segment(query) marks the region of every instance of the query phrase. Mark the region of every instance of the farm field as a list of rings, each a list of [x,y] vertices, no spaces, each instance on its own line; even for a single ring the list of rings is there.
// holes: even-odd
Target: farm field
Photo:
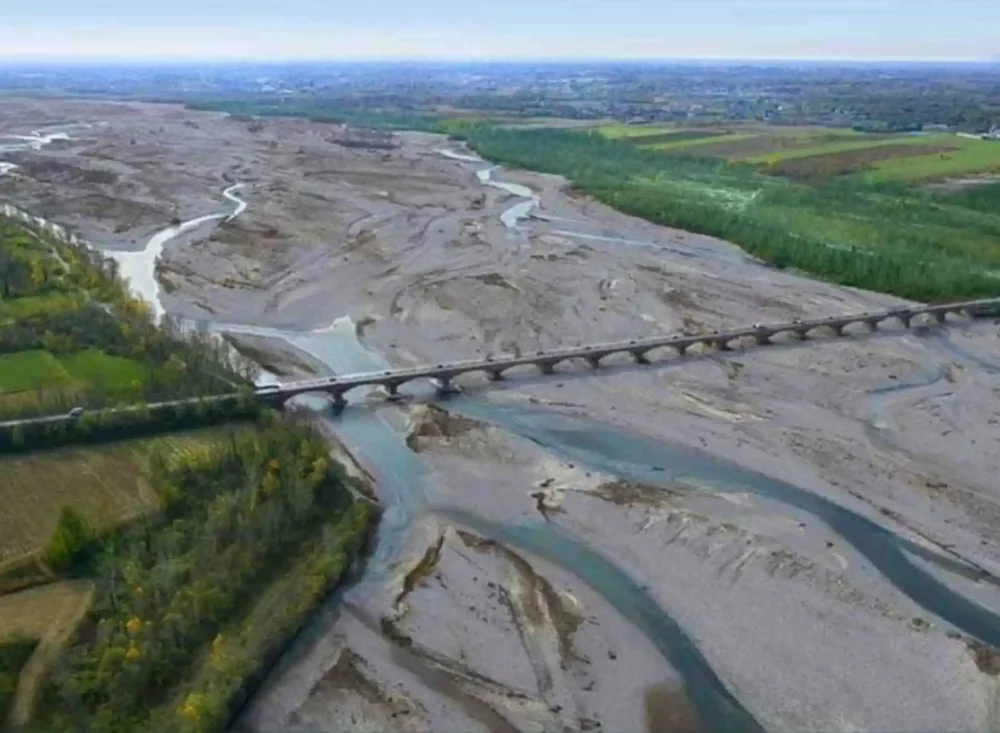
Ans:
[[[874,181],[888,181],[892,180],[913,181],[973,174],[987,174],[1000,172],[1000,140],[990,141],[976,141],[959,138],[960,143],[957,148],[939,155],[926,155],[901,157],[879,162],[867,177]]]
[[[1000,170],[1000,141],[976,139],[948,133],[915,134],[905,133],[869,134],[847,129],[823,128],[790,128],[738,125],[714,130],[614,124],[600,128],[601,135],[610,139],[626,141],[642,148],[673,155],[689,155],[722,158],[730,162],[751,164],[771,173],[801,180],[820,181],[847,175],[859,175],[872,182],[907,181],[917,182],[967,175],[995,173]]]
[[[189,455],[211,444],[226,429],[220,428],[147,439],[37,452],[0,458],[0,551],[0,567],[43,547],[50,538],[63,506],[72,506],[96,527],[109,527],[158,506],[158,499],[146,480],[149,457],[154,449],[162,450],[169,458]]]
[[[23,351],[0,355],[0,393],[5,395],[24,391],[69,386],[72,382],[70,375],[56,357],[46,350],[27,350]]]
[[[95,386],[110,393],[126,396],[130,393],[137,393],[145,375],[143,366],[130,359],[108,355],[98,349],[88,349],[58,358],[47,350],[29,350],[0,355],[0,395],[7,396],[28,391],[47,390],[57,388],[83,388]]]

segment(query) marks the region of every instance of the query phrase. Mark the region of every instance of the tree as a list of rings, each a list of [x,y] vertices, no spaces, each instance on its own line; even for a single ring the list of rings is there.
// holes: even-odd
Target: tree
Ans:
[[[93,531],[83,516],[72,507],[66,506],[61,511],[56,528],[45,553],[44,560],[48,566],[57,571],[67,570],[82,560],[83,556],[91,549],[91,544],[95,536]]]

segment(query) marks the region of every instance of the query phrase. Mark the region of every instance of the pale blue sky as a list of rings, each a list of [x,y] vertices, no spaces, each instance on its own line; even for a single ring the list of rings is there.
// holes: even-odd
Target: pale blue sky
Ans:
[[[586,57],[649,58],[660,57],[711,58],[982,59],[1000,56],[1000,2],[994,0],[505,0],[163,0],[5,0],[0,33],[0,58],[373,58],[495,58]]]

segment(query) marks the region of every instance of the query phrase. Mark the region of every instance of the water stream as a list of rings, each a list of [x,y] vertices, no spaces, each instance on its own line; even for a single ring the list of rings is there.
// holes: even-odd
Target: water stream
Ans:
[[[223,220],[229,223],[246,209],[247,203],[234,194],[243,184],[235,184],[223,190],[223,196],[237,205],[232,214],[218,213],[201,216],[160,230],[149,239],[145,247],[139,251],[106,250],[105,254],[117,262],[120,275],[127,281],[133,294],[149,303],[152,309],[155,320],[159,322],[165,314],[160,295],[161,289],[156,273],[156,266],[166,244],[172,240],[210,221]]]
[[[0,136],[0,154],[23,152],[28,150],[39,151],[45,146],[57,140],[67,141],[71,139],[67,133],[61,130],[53,133],[46,133],[42,130],[35,130],[30,135],[9,134]],[[19,167],[12,162],[0,160],[0,176],[10,174]],[[74,124],[66,127],[74,127]]]
[[[958,629],[991,645],[1000,645],[1000,616],[950,589],[910,560],[905,553],[912,544],[875,522],[830,500],[794,485],[686,447],[627,432],[618,427],[581,417],[573,417],[528,406],[491,404],[458,397],[448,402],[448,410],[494,424],[530,440],[564,459],[628,480],[670,488],[680,482],[697,485],[708,484],[721,491],[748,492],[774,500],[812,516],[826,524],[846,541],[892,584],[920,606]]]
[[[383,511],[373,553],[367,565],[363,583],[371,582],[383,576],[391,564],[398,560],[409,538],[415,520],[426,504],[425,485],[426,467],[420,458],[408,448],[404,432],[389,422],[387,414],[364,410],[347,410],[335,419],[330,400],[321,395],[301,395],[292,404],[311,410],[327,430],[336,434],[358,460],[375,478]],[[365,348],[357,338],[355,324],[347,317],[338,319],[329,328],[307,332],[299,332],[244,325],[212,323],[207,326],[213,332],[278,339],[293,346],[322,363],[325,375],[385,370],[391,367],[382,355]],[[352,402],[364,401],[371,389],[358,389],[349,396]]]
[[[906,553],[913,552],[952,572],[975,574],[975,570],[902,538],[864,516],[796,486],[683,447],[628,433],[610,425],[526,406],[494,403],[482,398],[458,397],[439,404],[448,410],[496,425],[533,441],[558,456],[625,479],[669,487],[678,479],[713,485],[724,491],[748,491],[776,500],[825,522],[886,578],[920,606],[963,631],[990,644],[1000,644],[1000,617],[940,582]],[[566,531],[543,522],[500,524],[459,509],[442,509],[441,513],[485,536],[518,547],[560,567],[593,588],[648,638],[680,675],[706,729],[753,731],[763,730],[720,681],[695,644],[673,618],[622,569]],[[408,449],[400,429],[380,417],[381,411],[347,409],[339,419],[331,421],[322,399],[310,405],[376,477],[385,514],[362,584],[380,578],[389,564],[399,558],[416,518],[426,508],[425,467],[421,458]],[[323,332],[296,333],[238,326],[215,326],[221,330],[281,338],[315,357],[333,373],[385,369],[386,360],[359,344],[352,323],[342,320]],[[484,185],[491,183],[491,167],[476,174]],[[456,154],[446,156],[465,162],[480,162],[478,158]],[[513,195],[535,195],[530,191],[500,186]],[[530,210],[537,200],[517,204]]]
[[[491,165],[476,171],[476,177],[480,184],[501,190],[517,198],[526,199],[515,204],[500,214],[500,219],[508,231],[518,231],[520,221],[527,218],[534,208],[538,207],[540,203],[540,198],[530,187],[519,184],[493,180],[493,176],[496,171],[500,170],[500,166]],[[435,151],[444,157],[461,162],[487,163],[483,159],[474,156],[443,149]]]
[[[970,366],[989,375],[1000,375],[1000,365],[971,352],[954,342],[947,327],[937,326],[932,328],[927,337],[927,348],[923,363],[918,371],[884,386],[869,391],[869,405],[868,436],[874,442],[880,443],[892,449],[896,448],[886,435],[892,426],[888,418],[889,408],[897,408],[906,403],[912,408],[931,400],[936,399],[945,403],[956,394],[947,381],[949,365],[943,356],[950,356],[960,364]],[[913,402],[914,397],[920,402]]]
[[[555,525],[543,522],[504,524],[488,521],[464,511],[452,509],[440,509],[439,513],[487,537],[530,553],[566,570],[597,592],[624,618],[644,633],[654,646],[683,678],[686,692],[705,730],[739,733],[763,732],[763,728],[729,691],[715,673],[695,643],[673,619],[630,577],[579,539]]]
[[[485,536],[530,551],[573,574],[603,596],[627,620],[637,626],[673,666],[684,681],[696,709],[710,729],[754,732],[763,729],[728,691],[679,624],[623,571],[571,534],[542,524],[520,525],[500,525],[467,512],[450,511],[452,518]],[[326,398],[305,396],[296,398],[336,434],[377,480],[379,497],[384,512],[376,538],[374,552],[357,584],[357,592],[364,593],[366,586],[384,578],[390,566],[400,559],[418,516],[428,508],[426,478],[429,472],[421,458],[410,450],[400,429],[387,422],[383,410],[348,409],[338,418],[333,420]],[[386,369],[385,358],[361,346],[350,319],[340,319],[329,330],[300,333],[250,326],[212,324],[215,331],[282,339],[323,362],[331,374]],[[492,415],[495,407],[485,400],[477,403],[481,414]],[[329,625],[334,614],[321,614],[317,623]],[[317,629],[305,631],[307,638],[315,638]]]
[[[589,226],[585,222],[542,214],[536,211],[541,205],[540,197],[534,190],[524,185],[493,180],[493,175],[502,168],[496,165],[490,165],[475,172],[480,185],[493,187],[523,200],[506,209],[499,217],[509,232],[519,231],[519,223],[523,220],[533,218],[541,221],[570,223],[580,226]],[[674,246],[656,242],[637,240],[606,233],[599,234],[562,229],[554,230],[552,234],[569,238],[649,248],[664,252],[669,252],[688,258],[698,258],[726,262],[740,263],[755,262],[754,258],[738,249],[732,251],[689,244]],[[461,162],[488,163],[483,158],[440,148],[437,153],[449,159]]]

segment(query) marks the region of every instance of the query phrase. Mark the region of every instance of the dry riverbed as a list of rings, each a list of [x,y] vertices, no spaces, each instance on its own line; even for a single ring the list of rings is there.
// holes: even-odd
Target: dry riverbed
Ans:
[[[1000,575],[1000,344],[995,323],[989,322],[715,354],[648,367],[609,363],[600,377],[572,364],[544,379],[526,370],[495,386],[470,376],[464,396],[448,403],[358,404],[328,424],[378,481],[394,539],[372,559],[370,573],[314,623],[247,709],[237,727],[245,730],[648,731],[729,729],[979,731],[1000,726],[997,655],[958,624],[1000,604],[995,576]],[[538,197],[535,215],[509,230],[500,215],[529,200],[481,183],[476,174],[489,164],[444,158],[445,138],[413,133],[394,135],[392,149],[347,147],[340,127],[299,120],[238,120],[161,105],[3,99],[1,134],[23,134],[48,125],[89,123],[41,149],[0,156],[19,167],[0,177],[0,197],[74,229],[104,247],[134,250],[168,224],[227,209],[221,190],[236,181],[249,208],[234,220],[169,241],[159,266],[165,309],[178,317],[261,328],[232,338],[279,376],[411,364],[869,309],[894,300],[819,283],[759,265],[731,244],[647,224],[568,193],[562,180],[528,172],[494,171],[492,180],[525,185]],[[367,351],[342,330],[283,338],[280,332],[324,329],[350,316]],[[879,563],[896,552],[895,538],[908,543],[901,571]],[[943,618],[956,603],[949,592],[974,603],[969,616]]]

